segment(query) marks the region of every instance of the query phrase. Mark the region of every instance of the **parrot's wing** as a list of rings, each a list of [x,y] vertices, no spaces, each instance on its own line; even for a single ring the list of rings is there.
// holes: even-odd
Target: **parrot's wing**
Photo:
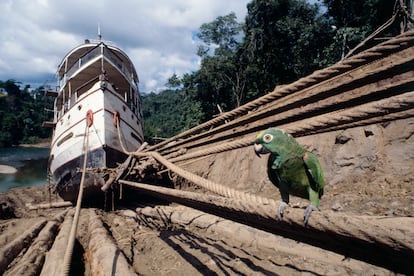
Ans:
[[[303,156],[306,172],[308,176],[311,187],[314,191],[318,193],[320,198],[323,194],[324,184],[324,178],[321,166],[317,158],[314,154],[310,152],[306,152]]]
[[[274,167],[274,157],[272,156],[270,156],[268,160],[267,169],[268,176],[270,180],[275,186],[279,188],[280,180],[279,175]]]

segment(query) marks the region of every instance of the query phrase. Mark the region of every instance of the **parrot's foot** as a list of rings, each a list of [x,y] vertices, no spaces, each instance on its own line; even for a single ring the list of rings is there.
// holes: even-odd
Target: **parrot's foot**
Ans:
[[[311,205],[309,205],[306,209],[304,215],[304,224],[306,227],[310,216],[312,212],[312,211],[316,211],[318,210],[315,206]]]
[[[283,219],[283,212],[285,208],[288,204],[286,202],[282,201],[279,206],[278,211],[278,217],[279,221],[282,221]]]

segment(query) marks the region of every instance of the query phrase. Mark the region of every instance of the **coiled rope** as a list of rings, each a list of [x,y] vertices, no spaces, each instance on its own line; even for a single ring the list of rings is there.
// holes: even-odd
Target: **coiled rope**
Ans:
[[[65,275],[69,275],[73,251],[79,219],[82,201],[84,184],[86,171],[89,147],[89,128],[93,123],[93,112],[88,111],[86,115],[86,124],[83,149],[84,147],[84,159],[82,172],[77,201],[74,217],[69,236],[68,242],[64,256],[62,274]]]

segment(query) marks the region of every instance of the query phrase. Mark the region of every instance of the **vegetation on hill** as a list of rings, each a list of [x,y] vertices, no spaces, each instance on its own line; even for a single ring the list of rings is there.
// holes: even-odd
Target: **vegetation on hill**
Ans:
[[[201,122],[202,117],[201,104],[190,97],[185,90],[166,90],[158,94],[152,93],[142,96],[142,102],[144,121],[144,130],[145,140],[150,143],[155,143],[165,137],[169,137],[184,131]]]
[[[42,128],[41,125],[44,120],[50,120],[53,113],[45,111],[45,107],[50,105],[49,100],[44,95],[44,90],[42,86],[30,93],[28,85],[21,89],[16,81],[12,80],[8,80],[4,82],[0,80],[0,87],[8,94],[0,97],[0,147],[5,147],[15,145],[22,143],[34,143],[38,142],[39,138],[48,138],[50,135],[50,129]]]

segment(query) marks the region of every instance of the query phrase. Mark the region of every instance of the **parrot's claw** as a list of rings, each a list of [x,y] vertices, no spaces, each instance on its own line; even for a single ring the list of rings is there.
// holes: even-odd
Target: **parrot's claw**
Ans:
[[[316,211],[318,210],[315,206],[311,205],[309,205],[306,209],[304,215],[304,225],[307,226],[308,221],[312,212],[312,211]]]
[[[279,206],[278,211],[278,220],[281,221],[283,220],[283,212],[285,208],[288,204],[286,202],[282,201]]]

